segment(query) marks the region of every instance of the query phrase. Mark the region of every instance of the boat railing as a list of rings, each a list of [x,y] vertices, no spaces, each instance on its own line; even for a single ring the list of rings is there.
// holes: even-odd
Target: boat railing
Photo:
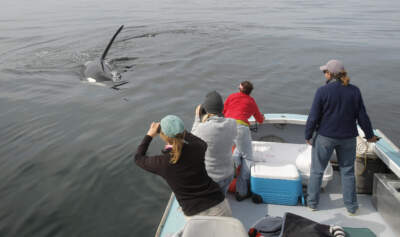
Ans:
[[[160,237],[161,235],[162,230],[165,224],[171,207],[174,201],[175,197],[174,193],[172,191],[166,208],[164,212],[159,225],[156,232],[155,237]]]

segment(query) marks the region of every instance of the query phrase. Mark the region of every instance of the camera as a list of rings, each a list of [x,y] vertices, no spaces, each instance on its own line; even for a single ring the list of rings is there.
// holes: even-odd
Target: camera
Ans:
[[[161,125],[160,123],[157,129],[157,130],[158,135],[161,131]]]

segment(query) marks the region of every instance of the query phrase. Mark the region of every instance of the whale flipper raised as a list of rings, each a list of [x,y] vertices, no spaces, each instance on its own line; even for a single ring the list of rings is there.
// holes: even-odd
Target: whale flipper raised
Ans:
[[[84,74],[86,81],[93,83],[101,83],[106,84],[104,83],[110,84],[110,88],[117,89],[117,87],[122,85],[128,83],[128,81],[121,81],[121,74],[115,69],[113,64],[111,64],[105,59],[110,48],[114,41],[116,37],[121,31],[125,25],[121,25],[111,39],[103,52],[102,56],[97,60],[85,62],[85,67]]]

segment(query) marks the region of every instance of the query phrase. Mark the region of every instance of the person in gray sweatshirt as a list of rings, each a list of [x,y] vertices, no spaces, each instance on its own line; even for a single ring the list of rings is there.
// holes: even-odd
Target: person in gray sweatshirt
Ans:
[[[205,156],[205,164],[208,175],[220,186],[225,195],[233,178],[234,170],[232,155],[232,147],[234,144],[234,140],[237,134],[236,121],[233,119],[223,117],[223,101],[221,96],[217,91],[212,91],[206,95],[205,101],[200,105],[197,106],[195,113],[195,117],[191,133],[207,142],[208,147]]]

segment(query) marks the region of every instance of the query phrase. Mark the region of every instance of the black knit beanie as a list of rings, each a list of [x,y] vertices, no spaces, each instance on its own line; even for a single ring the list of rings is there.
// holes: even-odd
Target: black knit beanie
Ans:
[[[221,95],[216,91],[212,91],[207,94],[205,99],[202,105],[204,109],[205,109],[207,113],[215,114],[221,116],[222,116],[223,108],[223,101]]]

